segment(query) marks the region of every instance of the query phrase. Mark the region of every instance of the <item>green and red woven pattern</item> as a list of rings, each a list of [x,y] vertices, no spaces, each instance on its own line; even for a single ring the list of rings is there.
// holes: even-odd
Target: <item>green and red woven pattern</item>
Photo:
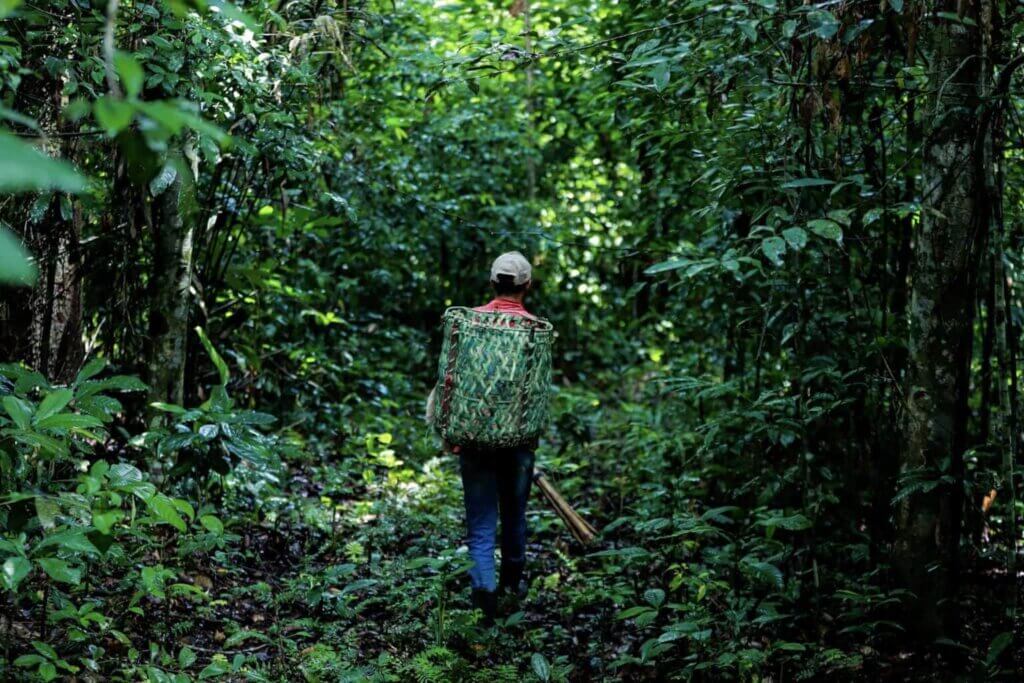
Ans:
[[[551,373],[553,327],[547,320],[497,313],[484,313],[461,307],[451,307],[445,313],[443,319],[444,336],[438,368],[438,388],[435,427],[449,444],[467,446],[512,447],[529,443],[539,436],[547,423]]]

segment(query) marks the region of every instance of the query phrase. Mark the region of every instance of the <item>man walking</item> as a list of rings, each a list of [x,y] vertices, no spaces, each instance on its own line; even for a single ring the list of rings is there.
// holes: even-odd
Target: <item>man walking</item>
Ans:
[[[526,593],[524,576],[527,534],[526,508],[534,471],[534,450],[536,446],[534,442],[515,448],[454,447],[450,449],[459,456],[467,523],[469,555],[474,564],[469,570],[473,604],[483,612],[486,623],[492,623],[496,613],[498,594],[504,594],[516,601]],[[532,284],[532,266],[520,252],[509,252],[497,257],[491,268],[490,279],[495,295],[492,301],[473,310],[534,318],[524,307],[524,299]],[[500,578],[496,578],[495,551],[499,514],[501,521],[500,545],[501,549]]]

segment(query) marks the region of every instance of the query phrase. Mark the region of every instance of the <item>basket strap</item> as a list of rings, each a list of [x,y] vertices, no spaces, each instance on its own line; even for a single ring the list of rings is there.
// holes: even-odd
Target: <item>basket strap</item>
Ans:
[[[526,416],[529,403],[530,386],[532,381],[532,368],[534,360],[535,336],[536,328],[532,328],[529,335],[529,339],[525,348],[526,352],[524,362],[525,367],[524,374],[524,380],[520,388],[520,398],[519,421],[518,429],[521,437],[525,429]]]
[[[441,415],[440,426],[442,434],[446,433],[450,424],[450,406],[455,382],[454,373],[457,357],[457,349],[458,321],[454,320],[450,331],[448,356],[444,379],[442,385]]]

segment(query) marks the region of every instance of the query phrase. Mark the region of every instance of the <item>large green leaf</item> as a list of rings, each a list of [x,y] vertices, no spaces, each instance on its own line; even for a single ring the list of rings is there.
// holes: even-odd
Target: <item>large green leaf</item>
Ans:
[[[674,270],[686,267],[694,262],[688,258],[678,258],[664,261],[646,268],[644,272],[647,275],[652,275],[667,271]]]
[[[136,109],[129,103],[107,95],[98,99],[93,106],[93,111],[97,124],[103,128],[109,137],[114,137],[130,125]]]
[[[53,529],[56,525],[57,517],[60,513],[60,506],[57,500],[48,496],[40,495],[35,498],[34,502],[38,521],[44,529]],[[40,543],[37,547],[44,547],[44,543]]]
[[[0,225],[0,283],[29,286],[34,285],[37,277],[36,267],[31,260],[28,252],[14,235],[2,225]]]
[[[193,506],[186,500],[178,498],[172,498],[171,501],[175,508],[186,516],[192,521],[195,517],[195,512]]]
[[[538,679],[545,682],[550,680],[550,664],[543,654],[534,652],[531,657],[531,666]]]
[[[16,591],[19,584],[31,572],[31,562],[23,557],[17,556],[6,559],[0,569],[0,580],[6,589],[13,592]]]
[[[16,192],[53,189],[68,192],[80,192],[86,187],[85,179],[65,162],[52,159],[25,142],[0,129],[0,192]]]
[[[197,326],[195,330],[210,358],[217,370],[219,375],[221,386],[226,385],[229,379],[229,373],[227,364],[216,350],[206,334],[202,327]]]
[[[35,419],[38,422],[56,414],[69,404],[73,397],[73,392],[69,389],[64,388],[53,391],[49,393],[45,396],[36,410]]]
[[[780,569],[772,563],[764,561],[756,561],[748,559],[745,564],[755,576],[763,581],[772,585],[777,589],[781,589],[784,584],[784,578]]]
[[[41,550],[52,547],[56,547],[63,551],[89,555],[98,555],[98,550],[87,537],[82,528],[66,528],[60,531],[46,535],[33,549],[34,554]],[[40,496],[37,500],[43,499]]]
[[[182,669],[186,669],[193,665],[197,659],[197,657],[193,651],[187,646],[183,646],[179,652],[178,657],[178,661],[179,665]]]
[[[147,502],[150,509],[156,518],[163,522],[168,524],[182,532],[186,531],[186,526],[177,509],[172,500],[165,495],[158,494],[151,497]]]
[[[190,109],[191,105],[186,101],[156,101],[152,102],[136,102],[135,106],[142,114],[151,119],[172,134],[176,134],[186,127],[190,128],[201,134],[211,138],[220,145],[225,146],[230,140],[230,136],[214,124],[208,121]]]
[[[782,184],[782,189],[799,189],[803,188],[827,186],[835,184],[834,181],[825,178],[809,177],[805,177],[792,180]]]
[[[68,452],[68,447],[66,441],[55,439],[49,436],[29,430],[19,430],[11,434],[16,441],[34,448],[38,448],[43,452],[52,456],[61,457],[66,456]]]
[[[809,27],[819,38],[828,40],[837,34],[842,24],[831,12],[824,10],[816,10],[809,13],[807,19]]]
[[[92,524],[99,532],[105,535],[109,535],[114,524],[118,522],[124,517],[124,513],[120,510],[93,511],[92,516]]]
[[[37,421],[36,426],[42,429],[70,429],[74,428],[87,429],[95,427],[101,427],[104,423],[94,416],[74,413],[62,413]]]
[[[27,394],[38,388],[45,389],[49,389],[51,385],[42,374],[35,370],[31,370],[25,367],[11,363],[2,363],[0,366],[0,375],[6,376],[15,382],[15,392],[22,394]]]
[[[126,93],[130,97],[135,97],[139,95],[142,88],[144,77],[144,73],[142,68],[132,55],[121,51],[117,51],[114,56],[114,65],[119,76]]]
[[[120,463],[112,465],[106,474],[107,478],[111,485],[117,487],[128,486],[142,482],[143,478],[142,472],[137,468],[132,465],[125,463]]]
[[[98,392],[107,390],[126,391],[144,391],[148,389],[147,385],[136,377],[119,375],[99,380],[87,380],[80,383],[77,388],[75,397],[80,398],[90,396]]]
[[[990,666],[995,664],[1004,650],[1013,643],[1013,635],[1009,632],[1002,632],[993,639],[989,646],[987,655],[985,659],[986,663]]]
[[[212,8],[216,8],[220,14],[232,21],[238,22],[244,25],[251,30],[255,31],[259,30],[260,25],[254,18],[250,16],[233,3],[222,0],[207,0],[208,5]]]
[[[647,603],[656,608],[661,606],[665,599],[665,591],[659,588],[652,588],[645,591],[643,597]]]
[[[214,658],[199,674],[199,680],[204,680],[219,677],[230,672],[230,667],[227,661]]]
[[[838,242],[842,241],[843,233],[841,226],[835,221],[828,219],[814,219],[807,222],[807,227],[817,235],[826,239],[834,240]]]
[[[161,411],[181,415],[187,413],[186,409],[180,406],[163,402],[152,402],[149,406]]]
[[[40,130],[39,126],[35,119],[0,105],[0,118],[26,127],[36,131]],[[3,11],[2,7],[4,2],[11,0],[0,0],[0,17],[2,17]]]
[[[22,4],[22,0],[0,0],[0,20],[8,16]]]
[[[802,249],[806,244],[808,239],[806,231],[801,228],[793,227],[783,231],[783,236],[789,246],[796,250]]]
[[[759,521],[757,524],[771,528],[780,528],[793,531],[803,530],[809,528],[813,525],[810,519],[799,513],[787,516],[773,516]]]
[[[95,376],[97,374],[101,372],[107,365],[107,359],[100,357],[96,357],[89,361],[79,372],[76,376],[75,381],[76,385]]]
[[[650,72],[654,87],[657,92],[662,92],[669,84],[671,76],[671,72],[667,63],[663,62],[656,65]]]
[[[36,561],[50,578],[56,581],[73,585],[78,585],[81,581],[81,570],[73,567],[66,561],[58,558],[49,557],[36,559]]]
[[[773,236],[763,240],[761,247],[763,252],[774,265],[782,265],[782,256],[786,251],[786,241],[779,237]]]
[[[30,424],[32,412],[32,408],[27,402],[20,398],[9,395],[3,397],[2,402],[6,411],[13,421],[19,428],[24,429],[28,428]]]
[[[204,528],[215,535],[221,535],[224,531],[224,526],[220,519],[213,515],[202,515],[199,521]]]

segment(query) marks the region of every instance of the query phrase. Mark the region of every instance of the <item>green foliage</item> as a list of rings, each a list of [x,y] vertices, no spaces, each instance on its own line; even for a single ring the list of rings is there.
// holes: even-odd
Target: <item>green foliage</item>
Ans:
[[[36,269],[29,260],[28,255],[18,240],[5,228],[0,225],[0,281],[9,284],[15,284],[30,285],[34,283],[36,278]]]
[[[10,364],[0,367],[0,574],[4,679],[338,681],[809,680],[946,675],[950,654],[978,680],[1020,669],[1019,614],[1007,613],[1001,564],[1013,555],[1020,476],[1002,464],[1013,428],[999,395],[1017,377],[1014,340],[1020,323],[1020,259],[1016,97],[989,93],[970,101],[977,121],[995,111],[1003,224],[967,286],[978,287],[971,379],[962,397],[964,459],[900,468],[908,399],[908,326],[910,265],[934,180],[924,166],[939,89],[927,31],[952,22],[979,36],[974,4],[955,16],[915,3],[536,2],[212,2],[120,3],[111,17],[105,4],[54,0],[44,5],[0,0],[0,286],[26,284],[1,302],[0,343]],[[526,305],[555,326],[553,416],[537,458],[565,496],[602,531],[595,547],[580,549],[536,497],[531,503],[530,588],[526,601],[488,632],[469,607],[458,469],[420,419],[441,341],[438,323],[445,308],[484,302],[488,257],[511,247],[529,253],[537,276]],[[912,596],[895,584],[888,563],[900,514],[934,507],[939,498],[962,515],[963,637],[919,645],[905,623]],[[169,319],[151,294],[171,269],[161,245],[168,219],[179,217],[190,239],[171,261],[188,271],[172,283],[187,322],[173,354],[185,370],[181,387],[155,386],[152,347]],[[992,53],[964,64],[1005,67],[1020,26],[1001,13]],[[162,200],[176,179],[190,187],[180,215],[167,216]],[[986,295],[1006,280],[1006,311]]]
[[[69,192],[77,192],[83,190],[85,186],[84,179],[66,164],[49,158],[29,145],[16,139],[8,133],[0,130],[0,192],[19,192],[37,190],[57,189]]]
[[[138,468],[125,461],[111,465],[95,451],[108,439],[107,428],[122,409],[120,401],[105,391],[140,391],[147,387],[133,377],[115,375],[96,380],[106,361],[95,359],[84,366],[71,386],[52,386],[38,374],[16,365],[0,365],[0,375],[10,382],[2,401],[5,413],[0,415],[0,457],[5,494],[0,501],[2,584],[11,605],[39,603],[46,621],[65,629],[69,644],[93,648],[75,657],[61,656],[49,643],[34,641],[35,653],[19,656],[13,663],[15,667],[32,668],[42,680],[52,680],[61,672],[76,673],[84,669],[96,670],[97,640],[112,634],[125,637],[98,608],[104,603],[88,599],[76,607],[74,597],[90,595],[93,576],[98,572],[134,573],[133,563],[160,542],[160,532],[150,527],[164,522],[180,532],[187,531],[183,516],[190,519],[195,515],[189,502],[160,493]],[[160,586],[147,579],[142,595],[162,595]],[[145,580],[153,568],[143,565],[140,576]]]

